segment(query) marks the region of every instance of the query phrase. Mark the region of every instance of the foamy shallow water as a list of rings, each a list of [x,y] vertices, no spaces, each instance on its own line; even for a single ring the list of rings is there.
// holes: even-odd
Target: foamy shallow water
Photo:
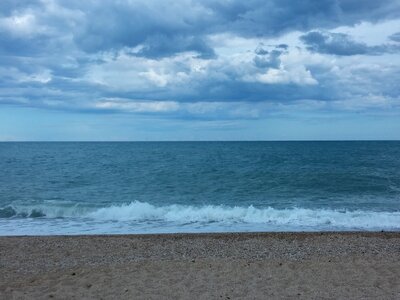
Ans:
[[[145,233],[203,232],[273,231],[318,231],[337,230],[341,231],[360,230],[374,230],[396,231],[400,230],[400,212],[345,211],[320,209],[316,210],[300,208],[284,209],[245,207],[211,206],[189,206],[179,205],[157,206],[147,203],[136,201],[129,204],[99,208],[82,208],[78,206],[66,207],[51,206],[11,207],[4,209],[10,214],[8,218],[0,218],[0,235],[39,235],[62,234],[112,234]]]

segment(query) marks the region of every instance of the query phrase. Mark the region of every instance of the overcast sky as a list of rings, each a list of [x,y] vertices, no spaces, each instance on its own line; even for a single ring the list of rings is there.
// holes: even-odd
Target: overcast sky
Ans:
[[[200,1],[178,0],[100,0],[0,0],[0,140],[305,140],[354,139],[400,139],[400,0],[245,0],[204,0]]]

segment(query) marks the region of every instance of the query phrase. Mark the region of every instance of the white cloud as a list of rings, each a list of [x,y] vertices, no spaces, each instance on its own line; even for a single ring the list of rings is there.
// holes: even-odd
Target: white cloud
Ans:
[[[22,82],[29,82],[29,81],[42,83],[45,84],[51,81],[52,79],[51,71],[49,70],[43,70],[43,71],[36,73],[31,74],[19,77],[19,80]]]
[[[112,99],[105,99],[96,103],[95,108],[99,109],[118,110],[127,112],[146,113],[157,112],[155,113],[166,112],[171,112],[175,111],[179,109],[179,103],[172,101],[147,101],[120,99],[110,98]]]
[[[154,84],[159,87],[163,87],[167,85],[168,81],[168,75],[162,74],[156,72],[152,69],[148,70],[150,71],[143,72],[139,72],[138,75],[144,77]]]
[[[268,69],[267,73],[260,74],[256,74],[250,77],[246,77],[247,80],[252,80],[267,84],[288,84],[292,83],[300,85],[315,85],[319,83],[314,79],[310,71],[305,69],[303,65],[298,67],[290,70],[286,70],[282,68],[278,69]]]
[[[37,23],[35,15],[28,13],[23,14],[15,14],[9,17],[3,18],[0,19],[0,31],[7,31],[16,36],[33,35],[45,32],[46,31],[46,27],[41,26]]]
[[[52,78],[51,70],[45,69],[39,70],[35,72],[31,73],[23,72],[18,69],[14,67],[10,67],[4,68],[5,67],[0,67],[0,74],[3,78],[7,78],[7,77],[11,78],[16,81],[21,83],[26,82],[37,82],[45,84],[49,82],[53,79]]]

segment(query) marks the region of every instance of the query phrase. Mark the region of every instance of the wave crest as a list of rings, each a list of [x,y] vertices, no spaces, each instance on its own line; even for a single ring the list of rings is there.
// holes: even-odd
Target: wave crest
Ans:
[[[343,210],[294,208],[288,209],[277,209],[270,207],[265,208],[213,205],[196,206],[184,205],[176,205],[157,206],[144,202],[136,201],[128,204],[98,208],[90,208],[77,205],[68,207],[52,205],[8,207],[0,209],[0,218],[23,217],[60,218],[82,218],[103,221],[144,222],[171,222],[178,225],[192,223],[207,224],[211,223],[234,224],[242,223],[249,224],[267,224],[271,226],[309,227],[369,229],[375,228],[396,230],[400,230],[400,212],[349,211]]]

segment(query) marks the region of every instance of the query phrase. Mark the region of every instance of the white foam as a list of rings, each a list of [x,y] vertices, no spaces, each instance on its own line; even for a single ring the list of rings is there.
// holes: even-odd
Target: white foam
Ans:
[[[277,209],[269,207],[264,208],[231,206],[213,205],[196,206],[184,205],[175,205],[157,206],[143,202],[136,201],[128,204],[98,208],[92,208],[77,206],[64,207],[48,205],[25,207],[13,207],[17,212],[29,215],[33,210],[42,212],[46,218],[57,218],[57,217],[92,220],[98,222],[122,222],[156,224],[171,224],[175,226],[191,224],[210,227],[210,224],[229,226],[233,228],[242,224],[266,225],[270,228],[287,228],[342,229],[352,229],[371,230],[375,229],[400,230],[400,212],[353,211],[325,209],[309,209],[303,208]]]
[[[209,205],[199,207],[195,206],[172,205],[166,206],[156,206],[146,203],[136,201],[129,204],[99,209],[87,215],[93,219],[124,221],[162,221],[178,223],[191,223],[189,222],[206,223],[218,222],[225,223],[237,223],[260,224],[302,226],[323,226],[361,228],[400,228],[400,212],[347,211],[343,211],[324,209],[316,209],[294,208],[290,209],[256,208],[252,206],[244,207],[213,206]]]

